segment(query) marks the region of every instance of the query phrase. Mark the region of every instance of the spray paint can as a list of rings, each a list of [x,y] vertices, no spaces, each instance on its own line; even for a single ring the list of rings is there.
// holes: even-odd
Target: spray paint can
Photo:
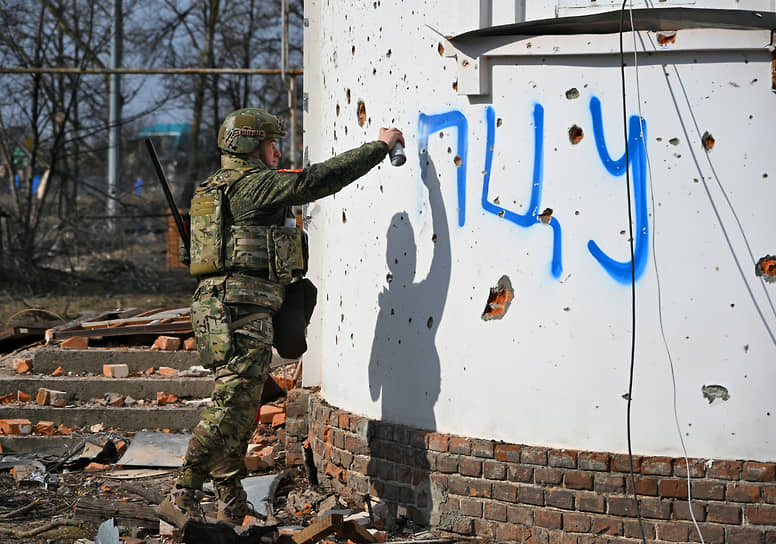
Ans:
[[[406,155],[403,147],[400,142],[396,142],[393,148],[389,152],[390,160],[392,165],[397,167],[403,165],[406,161]]]

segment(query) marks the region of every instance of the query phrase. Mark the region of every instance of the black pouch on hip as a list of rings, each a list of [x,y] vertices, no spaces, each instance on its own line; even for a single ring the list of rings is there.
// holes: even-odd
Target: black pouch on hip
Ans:
[[[295,359],[301,356],[308,349],[305,336],[306,328],[310,321],[317,300],[317,287],[306,277],[287,285],[285,289],[285,299],[280,309],[273,318],[274,338],[273,344],[280,356],[284,358]]]

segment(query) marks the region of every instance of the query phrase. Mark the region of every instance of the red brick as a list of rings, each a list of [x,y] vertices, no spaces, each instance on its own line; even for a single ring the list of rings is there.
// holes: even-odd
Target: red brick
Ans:
[[[465,457],[461,457],[458,463],[459,467],[459,471],[462,475],[466,476],[479,477],[482,475],[482,461],[476,459]]]
[[[436,467],[438,471],[445,473],[454,473],[458,472],[458,456],[447,454],[441,454],[436,457]]]
[[[513,481],[525,483],[533,481],[533,468],[529,466],[509,464],[508,467],[508,480]]]
[[[496,538],[500,541],[510,541],[519,542],[523,540],[523,528],[519,526],[511,524],[500,523],[496,525]]]
[[[524,503],[542,506],[544,505],[544,496],[542,487],[523,486],[518,487],[518,500],[520,503]]]
[[[761,493],[761,489],[760,485],[743,482],[733,482],[726,485],[726,501],[743,502],[750,503],[759,502]]]
[[[58,366],[51,374],[53,376],[65,376],[66,372],[62,366]]]
[[[162,335],[157,337],[152,346],[151,350],[176,351],[180,347],[181,343],[181,339],[177,337],[167,336]]]
[[[20,390],[17,390],[16,396],[16,400],[19,402],[28,402],[32,400],[32,396],[25,393]]]
[[[658,499],[645,498],[639,500],[641,515],[647,518],[667,520],[671,518],[671,511],[672,501],[665,501]]]
[[[593,477],[591,473],[579,470],[570,470],[565,473],[564,482],[565,487],[571,489],[576,489],[593,490]]]
[[[710,502],[707,507],[708,515],[707,517],[708,521],[729,524],[739,524],[741,521],[741,508],[738,506],[722,503]]]
[[[691,478],[704,478],[706,469],[705,465],[706,461],[703,459],[693,459],[689,459],[689,472]],[[686,478],[688,472],[687,467],[688,463],[684,458],[674,459],[674,475],[678,477]]]
[[[49,404],[50,396],[50,390],[43,388],[39,388],[36,397],[36,404],[43,406]]]
[[[476,439],[472,439],[471,442],[472,451],[472,455],[476,457],[489,458],[489,459],[494,458],[495,450],[495,442],[490,440]]]
[[[765,544],[776,544],[776,530],[772,531],[766,531],[765,534]]]
[[[509,523],[531,526],[534,524],[534,509],[530,507],[520,506],[507,506],[507,518]]]
[[[749,523],[759,525],[776,525],[776,506],[753,505],[745,507],[745,516]]]
[[[157,371],[160,375],[167,377],[177,377],[178,375],[178,370],[174,368],[168,367],[159,367]]]
[[[626,454],[613,454],[611,460],[611,470],[618,472],[630,472],[630,465],[629,456]],[[633,456],[632,460],[633,462],[633,472],[638,474],[641,470],[642,456]]]
[[[672,458],[668,457],[646,457],[642,459],[641,468],[641,473],[649,475],[660,475],[669,476],[673,473]]]
[[[521,447],[519,445],[507,444],[496,444],[494,448],[494,456],[497,461],[510,462],[520,462],[520,451]]]
[[[459,534],[468,535],[472,535],[474,532],[474,524],[472,519],[461,518],[456,520],[452,527],[452,531]]]
[[[445,434],[435,433],[430,433],[428,436],[428,449],[432,451],[443,452],[448,452],[449,435]]]
[[[24,357],[14,359],[14,365],[15,371],[19,374],[23,374],[27,373],[32,372],[33,366],[32,359]]]
[[[536,468],[534,472],[536,484],[553,485],[560,484],[564,473],[559,469],[555,468],[542,468]]]
[[[563,530],[571,532],[589,532],[591,525],[591,517],[586,515],[575,513],[563,513]]]
[[[522,446],[520,453],[520,458],[522,463],[536,465],[547,465],[547,449],[538,447]]]
[[[618,536],[623,534],[623,522],[614,518],[606,517],[594,517],[592,520],[592,527],[591,532],[597,535],[611,535]]]
[[[183,346],[184,350],[191,351],[193,351],[197,349],[197,345],[195,337],[191,336],[193,337],[187,337],[183,342]]]
[[[716,500],[720,500],[724,499],[725,485],[724,483],[703,480],[692,483],[692,494],[694,498]]]
[[[280,413],[284,413],[284,409],[279,407],[268,404],[263,404],[260,409],[260,419],[261,423],[270,425],[275,415]]]
[[[619,475],[614,475],[606,473],[595,473],[594,478],[594,491],[601,493],[621,493],[625,491],[625,480],[623,476]]]
[[[767,503],[776,504],[776,485],[763,485],[762,490],[763,500]]]
[[[546,530],[542,528],[538,527],[530,527],[524,528],[523,535],[524,533],[525,544],[549,544],[549,536]]]
[[[576,494],[576,504],[578,510],[586,512],[603,513],[605,510],[605,504],[604,497],[601,495],[593,493],[585,493],[581,492]]]
[[[467,495],[471,497],[475,497],[492,498],[492,485],[490,482],[486,482],[477,480],[470,480],[467,484]]]
[[[658,496],[658,479],[636,475],[635,474],[634,479],[636,486],[636,491],[638,495],[654,496]],[[634,492],[631,483],[631,479],[629,475],[625,476],[626,484],[626,493],[630,495]]]
[[[723,526],[706,524],[698,524],[703,537],[703,541],[707,544],[725,544],[725,532]],[[691,542],[702,542],[697,530],[694,528],[691,529],[689,537]]]
[[[448,446],[449,452],[455,454],[470,455],[471,451],[471,441],[467,438],[451,436],[449,437]]]
[[[714,460],[708,471],[708,477],[713,478],[732,480],[739,480],[742,467],[742,462],[738,461],[734,461]]]
[[[574,509],[574,492],[568,490],[557,488],[550,488],[545,491],[545,499],[547,506],[552,506],[558,508],[572,510]]]
[[[609,497],[608,500],[609,507],[608,512],[613,515],[621,516],[634,517],[636,516],[636,510],[633,498],[621,497]]]
[[[483,519],[473,519],[474,535],[486,540],[492,540],[495,536],[495,526],[496,522]]]
[[[691,525],[685,523],[673,522],[669,523],[661,523],[657,524],[657,535],[658,539],[673,542],[687,542]]]
[[[517,494],[518,488],[515,484],[498,482],[493,484],[493,499],[511,502],[517,502]]]
[[[471,499],[461,499],[460,504],[460,513],[463,515],[477,518],[482,517],[483,507],[482,502]]]
[[[605,452],[580,452],[579,454],[578,465],[581,470],[605,471],[609,471],[609,454]]]
[[[103,364],[103,376],[111,378],[125,378],[129,376],[129,368],[127,364]]]
[[[548,462],[549,466],[563,468],[576,468],[578,451],[576,450],[572,450],[560,449],[562,450],[553,449],[548,451]]]
[[[483,464],[483,476],[488,479],[497,480],[502,480],[506,479],[507,470],[507,466],[505,463],[491,460],[486,460]]]
[[[535,512],[535,525],[551,529],[561,529],[562,525],[562,513],[544,509],[540,509]]]
[[[727,542],[734,544],[761,544],[762,541],[763,531],[759,529],[742,528],[734,527],[729,527],[726,529],[727,533]]]
[[[485,519],[505,522],[507,519],[506,509],[506,505],[502,503],[493,502],[489,503],[485,503],[484,508],[483,516]]]
[[[681,501],[675,501],[673,504],[673,519],[684,520],[692,520],[688,503],[685,499]],[[705,521],[706,517],[706,505],[693,500],[692,505],[692,512],[695,517],[695,520],[699,522]]]
[[[656,537],[655,523],[642,519],[640,524],[638,520],[627,520],[623,520],[623,532],[625,537],[642,539],[642,534],[641,530],[643,529],[645,537],[650,540],[654,540]]]
[[[776,480],[776,463],[745,462],[743,465],[742,479],[750,481],[769,482]]]
[[[36,433],[39,435],[53,435],[55,431],[55,426],[54,422],[50,421],[38,421],[36,425]]]
[[[549,544],[579,544],[579,535],[569,534],[565,532],[553,532],[548,536],[550,537]]]
[[[678,498],[687,498],[688,494],[687,480],[669,479],[662,479],[659,483],[659,493],[661,497]]]
[[[30,434],[32,430],[32,423],[27,419],[19,418],[13,419],[0,419],[0,432],[5,434],[22,435]]]
[[[84,349],[88,347],[89,340],[85,337],[74,336],[64,340],[60,344],[60,348],[65,349]]]

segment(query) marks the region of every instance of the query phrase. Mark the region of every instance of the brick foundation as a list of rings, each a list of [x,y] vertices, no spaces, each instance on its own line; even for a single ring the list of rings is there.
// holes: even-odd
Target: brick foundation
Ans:
[[[556,449],[447,435],[369,419],[331,407],[317,394],[295,389],[288,394],[287,453],[290,464],[303,462],[302,442],[309,436],[321,485],[360,504],[365,493],[384,500],[398,513],[418,523],[462,535],[544,544],[638,543],[641,536],[634,505],[627,454]],[[707,544],[776,544],[776,464],[748,461],[689,459],[694,513]],[[654,542],[699,542],[687,504],[687,470],[684,458],[634,456],[635,485],[647,540]]]

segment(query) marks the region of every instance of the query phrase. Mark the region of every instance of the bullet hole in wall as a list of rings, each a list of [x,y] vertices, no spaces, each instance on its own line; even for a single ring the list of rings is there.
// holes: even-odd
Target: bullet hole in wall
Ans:
[[[502,118],[498,118],[496,122],[496,124],[497,128],[501,127],[503,123],[503,122]]]
[[[679,138],[674,138],[676,137],[669,139],[669,142],[671,145],[678,146],[680,142]]]
[[[776,283],[776,255],[766,255],[759,260],[756,265],[755,272],[757,277],[762,277],[767,282],[772,283]]]
[[[438,44],[438,48],[437,48],[439,55],[443,55],[445,50],[444,47],[441,42]]]
[[[569,139],[572,145],[576,145],[583,139],[584,135],[582,128],[577,125],[573,125],[573,126],[569,128],[568,135],[569,133]]]
[[[660,45],[665,45],[675,43],[676,37],[676,32],[667,32],[663,33],[658,33],[657,40]]]
[[[339,116],[340,114],[341,108],[339,104],[337,104],[336,107],[336,115]]]
[[[435,243],[437,242],[437,236],[438,235],[434,234],[432,236],[432,242]]]
[[[546,208],[538,217],[541,223],[547,225],[549,225],[551,221],[552,217],[553,210],[550,208]]]
[[[452,85],[453,90],[456,90],[457,92],[458,86],[458,82],[457,80],[453,82]]]
[[[360,127],[363,127],[366,122],[367,117],[365,103],[361,100],[359,100],[358,105],[357,113],[358,123]]]
[[[570,100],[578,98],[580,94],[577,88],[569,88],[565,93],[566,98]]]
[[[391,49],[390,49],[386,52],[386,56],[389,58],[391,57],[392,53]]]
[[[346,93],[347,103],[350,104],[351,102],[351,92],[349,88],[347,90],[346,88]]]
[[[484,310],[481,316],[483,320],[487,321],[495,319],[502,319],[508,310],[514,297],[514,293],[510,279],[507,275],[503,275],[498,281],[497,286],[490,288],[488,299]]]
[[[391,283],[393,279],[393,277],[391,273],[387,273],[389,274],[386,274],[386,279],[387,283]],[[393,310],[392,313],[393,315]]]
[[[355,45],[353,45],[351,51],[351,52],[353,56],[355,55],[356,49]]]
[[[456,166],[456,167],[460,167],[462,163],[462,159],[459,154],[454,157],[454,162]]]
[[[427,321],[427,325],[426,323],[427,328],[432,328],[433,324],[433,317],[430,316]]]
[[[347,221],[346,213],[344,209],[342,212],[342,222],[344,225]]]
[[[710,405],[716,400],[720,400],[725,401],[729,400],[730,396],[729,392],[727,388],[721,385],[702,385],[702,396],[706,399]]]
[[[715,145],[715,140],[709,131],[705,131],[702,137],[701,141],[703,146],[706,151],[710,151]]]

